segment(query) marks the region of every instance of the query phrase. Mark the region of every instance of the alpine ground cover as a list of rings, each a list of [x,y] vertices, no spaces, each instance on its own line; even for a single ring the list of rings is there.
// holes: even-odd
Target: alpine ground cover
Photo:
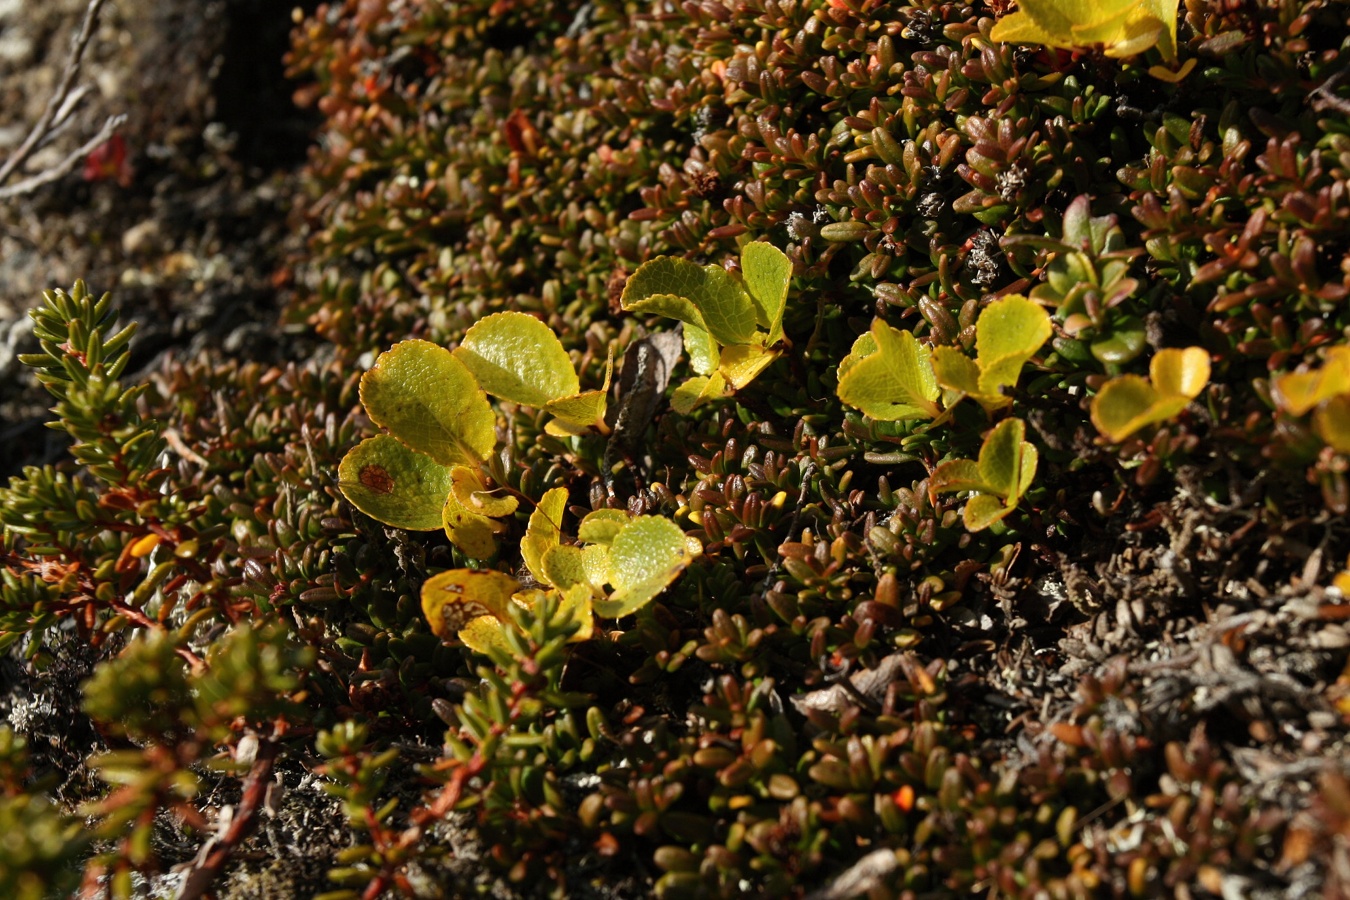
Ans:
[[[99,661],[81,695],[95,774],[78,800],[49,801],[18,733],[5,736],[1,814],[29,837],[0,876],[34,897],[74,884],[134,892],[141,876],[180,860],[195,891],[215,882],[250,897],[288,861],[320,859],[325,877],[286,889],[338,897],[574,894],[579,896],[1340,895],[1350,890],[1346,572],[1349,215],[1345,6],[1326,2],[1190,3],[1137,18],[1047,22],[1001,3],[776,2],[423,4],[351,0],[298,21],[288,65],[323,118],[294,223],[308,235],[284,317],[321,335],[323,350],[282,369],[217,357],[168,364],[145,385],[124,385],[128,336],[84,286],[48,298],[31,363],[55,396],[71,459],[23,473],[0,496],[4,537],[3,634],[29,667],[59,670],[81,653]]]

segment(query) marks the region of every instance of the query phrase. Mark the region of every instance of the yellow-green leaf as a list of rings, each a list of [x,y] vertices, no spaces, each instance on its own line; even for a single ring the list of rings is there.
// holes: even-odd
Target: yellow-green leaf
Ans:
[[[1208,382],[1211,369],[1209,355],[1202,347],[1190,347],[1185,349],[1171,348],[1160,350],[1150,362],[1150,378],[1154,389],[1164,396],[1192,399],[1198,396]]]
[[[671,406],[678,414],[687,414],[704,402],[724,396],[727,392],[726,380],[720,372],[715,372],[710,376],[696,376],[687,380],[677,387],[671,396]]]
[[[587,514],[582,520],[578,529],[578,540],[587,543],[598,543],[608,545],[631,520],[631,514],[624,510],[614,509],[599,509]]]
[[[1003,394],[1004,389],[1015,385],[1025,364],[1052,334],[1050,317],[1038,304],[1020,295],[1011,295],[987,305],[976,321],[976,359],[971,361],[955,348],[942,347],[934,350],[933,365],[937,381],[943,388],[970,396],[989,412],[1010,405],[1011,399]]]
[[[464,628],[474,619],[487,616],[505,620],[512,595],[521,588],[514,576],[493,570],[454,569],[437,574],[424,582],[421,592],[421,603],[424,615],[434,634],[443,639]]]
[[[441,527],[441,510],[452,482],[451,469],[411,449],[389,435],[379,435],[365,440],[347,452],[338,468],[338,486],[349,501],[364,513],[385,524],[404,529],[427,531]]]
[[[1152,421],[1153,412],[1161,397],[1147,379],[1137,375],[1127,374],[1112,379],[1103,386],[1092,400],[1090,416],[1095,427],[1110,440],[1118,442],[1123,440],[1135,431]]]
[[[981,392],[980,383],[980,370],[978,364],[956,348],[943,346],[932,349],[931,364],[938,384],[948,390],[978,398]]]
[[[611,580],[614,590],[607,599],[595,603],[595,613],[608,618],[618,618],[641,608],[668,586],[689,563],[694,556],[682,530],[670,520],[659,516],[641,516],[632,520],[614,539],[609,550]]]
[[[685,323],[683,329],[683,341],[686,352],[689,356],[691,367],[696,374],[709,376],[716,370],[720,353],[720,349],[717,343],[705,329]]]
[[[1297,416],[1303,415],[1319,404],[1335,396],[1350,393],[1350,346],[1341,345],[1331,348],[1326,352],[1323,366],[1313,370],[1286,374],[1275,379],[1273,385],[1274,397],[1278,405]]]
[[[722,345],[748,342],[755,331],[756,309],[750,296],[725,269],[718,265],[699,266],[681,258],[658,257],[643,264],[629,279],[621,297],[621,305],[627,311],[656,312],[705,329]]]
[[[589,585],[588,573],[581,548],[570,545],[558,545],[545,552],[542,559],[543,569],[547,583],[564,590],[580,584]]]
[[[963,522],[968,531],[977,532],[984,529],[1001,520],[1011,513],[1015,507],[1006,505],[997,496],[990,494],[976,494],[967,501],[962,512]]]
[[[788,257],[770,243],[756,241],[747,244],[741,248],[741,263],[743,280],[755,305],[758,324],[767,330],[766,346],[772,346],[782,338],[782,321],[792,273],[792,263]]]
[[[990,491],[1015,503],[1019,496],[1024,454],[1028,451],[1035,453],[1034,447],[1024,441],[1024,424],[1021,419],[1011,418],[1003,421],[986,436],[979,453],[978,466],[981,478],[989,487]]]
[[[500,518],[512,514],[518,506],[517,498],[498,489],[494,491],[488,490],[479,471],[465,466],[456,466],[451,468],[451,491],[459,505],[468,511],[492,518]]]
[[[1314,414],[1313,421],[1314,430],[1328,445],[1340,453],[1350,453],[1350,394],[1340,394],[1326,401],[1318,407]]]
[[[465,554],[474,559],[489,559],[497,553],[497,543],[495,535],[505,529],[500,523],[481,514],[465,508],[451,491],[446,498],[442,513],[442,524],[448,539]]]
[[[574,395],[579,392],[579,382],[570,358],[553,331],[545,324],[532,316],[518,312],[503,312],[487,316],[469,329],[453,356],[465,365],[485,391],[508,401],[541,409],[551,400]]]
[[[1107,382],[1093,399],[1090,410],[1091,419],[1100,432],[1114,442],[1122,441],[1144,426],[1172,418],[1187,406],[1203,389],[1208,380],[1210,369],[1208,356],[1202,348],[1194,347],[1182,350],[1173,348],[1160,351],[1150,363],[1152,381],[1136,375],[1122,375]]]
[[[1124,58],[1157,46],[1164,59],[1170,61],[1176,58],[1176,25],[1179,0],[1032,0],[1019,0],[1017,11],[1005,16],[996,23],[990,35],[993,40],[1010,43],[1036,44],[1063,49],[1103,47],[1107,56]]]
[[[990,303],[980,314],[976,323],[976,355],[982,371],[987,371],[1006,360],[1016,359],[1019,370],[1023,363],[1036,353],[1052,333],[1050,317],[1040,305],[1022,295],[1013,294]]]
[[[877,344],[870,331],[857,336],[847,356],[839,363],[837,375],[840,379],[858,362],[873,354],[877,351]]]
[[[544,410],[557,418],[546,424],[546,431],[556,436],[581,434],[603,426],[607,405],[607,399],[613,372],[613,354],[612,347],[606,361],[602,386],[596,390],[584,391],[574,395],[551,400],[544,406]]]
[[[457,636],[462,643],[471,650],[482,655],[490,655],[490,650],[494,648],[508,654],[512,651],[507,636],[513,626],[493,616],[484,615],[472,619],[462,628],[458,630]]]
[[[933,494],[941,493],[965,491],[992,492],[993,488],[984,481],[977,462],[969,459],[957,459],[943,463],[936,468],[929,480],[929,488]]]
[[[722,349],[718,370],[732,388],[738,390],[749,384],[758,374],[778,357],[778,351],[766,348],[757,344],[752,343],[728,346]]]
[[[577,642],[588,640],[592,637],[594,631],[593,608],[593,594],[586,585],[577,585],[561,592],[561,601],[559,605],[559,616],[578,622],[580,626],[577,632],[568,641]]]
[[[552,488],[545,493],[530,516],[525,534],[521,542],[521,554],[529,571],[540,582],[550,584],[543,571],[542,558],[548,550],[560,544],[561,524],[568,495],[566,488]]]
[[[399,343],[378,357],[374,366],[361,377],[360,397],[370,419],[409,447],[427,455],[443,465],[476,465],[489,455],[496,443],[495,415],[472,373],[447,350],[427,341],[411,340]]]
[[[841,401],[878,420],[895,420],[911,418],[935,418],[939,413],[936,400],[940,393],[928,349],[922,346],[910,332],[897,330],[879,319],[873,322],[871,333],[877,351],[852,362],[840,376],[837,392]]]

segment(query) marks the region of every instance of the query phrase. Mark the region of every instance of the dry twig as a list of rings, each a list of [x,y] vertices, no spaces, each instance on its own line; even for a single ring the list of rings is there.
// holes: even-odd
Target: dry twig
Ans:
[[[85,51],[94,33],[105,0],[89,0],[81,26],[72,43],[72,50],[57,86],[41,115],[18,148],[0,166],[0,185],[4,185],[69,119],[88,89],[76,87]],[[125,120],[124,114],[108,118],[95,135],[58,162],[12,185],[0,187],[0,201],[29,193],[44,185],[63,177],[91,152],[109,139]]]

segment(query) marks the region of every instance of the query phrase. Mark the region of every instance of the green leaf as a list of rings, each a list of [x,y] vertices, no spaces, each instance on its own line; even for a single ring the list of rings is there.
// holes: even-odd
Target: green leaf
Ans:
[[[966,460],[949,461],[937,467],[930,479],[930,490],[933,494],[954,491],[973,491],[978,492],[969,499],[963,512],[963,518],[968,530],[979,531],[1002,519],[1012,510],[1032,483],[1038,464],[1038,450],[1024,439],[1025,427],[1021,419],[1011,418],[1003,421],[990,432],[983,441],[977,462]]]
[[[437,574],[424,582],[421,592],[422,609],[433,633],[442,639],[462,629],[473,619],[484,616],[505,620],[512,595],[520,589],[517,579],[510,575],[493,570],[454,569]]]
[[[1023,446],[1028,446],[1024,440],[1024,424],[1021,419],[1011,418],[1003,421],[987,435],[981,447],[978,460],[980,476],[991,492],[1015,502],[1019,495],[1018,489],[1021,472]]]
[[[1112,324],[1112,329],[1110,333],[1089,343],[1091,352],[1101,362],[1109,365],[1122,366],[1137,358],[1146,346],[1146,334],[1143,323],[1138,317],[1126,316]]]
[[[595,602],[595,612],[602,617],[618,618],[633,612],[646,604],[669,585],[696,555],[679,527],[668,519],[656,516],[642,516],[634,519],[615,537],[609,551],[611,582],[615,589],[606,600]]]
[[[624,310],[659,313],[705,329],[721,344],[747,343],[755,332],[756,308],[750,296],[725,269],[718,265],[698,266],[685,260],[671,257],[657,257],[641,265],[629,279],[620,299]]]
[[[472,373],[446,349],[426,341],[412,340],[400,342],[377,358],[375,365],[361,377],[360,398],[371,420],[408,446],[447,466],[461,464],[476,466],[487,457],[496,444],[495,415]]]
[[[569,356],[552,330],[533,316],[518,312],[503,312],[487,316],[469,329],[453,355],[466,366],[486,392],[515,403],[541,409],[550,401],[577,394],[581,387]]]
[[[410,449],[391,436],[379,435],[365,440],[347,452],[338,467],[338,485],[345,497],[362,512],[385,524],[410,530],[427,531],[442,527],[441,510],[452,483],[451,469],[436,462],[426,455]]]
[[[984,481],[978,463],[968,459],[958,459],[943,463],[935,469],[929,481],[930,490],[935,494],[940,493],[966,491],[991,492],[995,490]]]
[[[756,241],[743,246],[741,252],[742,277],[756,308],[757,323],[768,331],[766,346],[772,346],[782,338],[782,321],[792,273],[792,263],[786,255],[769,243]]]
[[[596,543],[609,545],[622,529],[631,521],[632,517],[627,511],[615,509],[599,509],[591,512],[582,519],[578,531],[578,540],[587,543]]]
[[[850,364],[840,377],[837,392],[841,401],[858,409],[875,419],[888,421],[911,418],[934,418],[940,413],[936,404],[939,389],[927,348],[922,347],[911,333],[895,329],[879,319],[873,322],[871,333],[877,351]]]
[[[548,550],[559,545],[561,536],[561,525],[568,496],[566,488],[552,488],[545,493],[530,516],[525,534],[521,542],[521,554],[528,569],[539,582],[550,584],[544,572],[542,559]]]
[[[683,329],[683,343],[690,360],[691,368],[699,375],[710,376],[716,369],[719,359],[720,349],[711,335],[704,329],[685,323]]]
[[[968,531],[975,532],[982,530],[1003,519],[1013,511],[1014,507],[1005,505],[996,495],[982,493],[971,497],[966,503],[962,511],[963,521]]]
[[[566,590],[576,585],[589,585],[589,574],[582,549],[576,546],[560,544],[549,549],[542,557],[543,570],[548,583],[560,589]]]

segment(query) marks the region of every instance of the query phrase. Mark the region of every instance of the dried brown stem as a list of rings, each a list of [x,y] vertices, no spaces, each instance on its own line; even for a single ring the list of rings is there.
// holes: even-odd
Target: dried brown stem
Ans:
[[[106,0],[89,0],[81,26],[72,43],[72,50],[56,88],[41,115],[18,148],[0,166],[0,184],[8,181],[31,156],[71,115],[81,94],[75,87],[82,65],[83,56],[96,28],[99,16]],[[93,149],[106,141],[124,120],[125,116],[115,116],[108,119],[96,135],[59,163],[14,185],[0,190],[0,200],[32,191],[65,175],[81,159]]]
[[[239,844],[251,834],[256,823],[257,810],[264,800],[279,748],[276,740],[260,739],[254,762],[243,783],[242,798],[225,832],[207,843],[186,874],[176,900],[196,900],[204,895],[218,876]]]

